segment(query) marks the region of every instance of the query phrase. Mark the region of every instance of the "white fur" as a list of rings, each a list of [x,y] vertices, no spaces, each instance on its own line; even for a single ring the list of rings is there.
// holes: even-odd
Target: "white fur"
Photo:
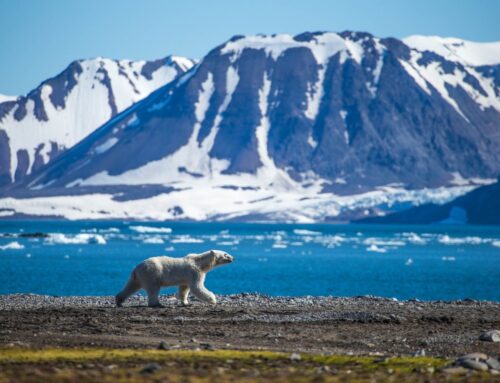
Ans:
[[[142,288],[145,290],[148,296],[148,305],[152,307],[161,307],[159,300],[160,287],[173,286],[180,286],[176,297],[182,304],[187,305],[189,291],[201,300],[215,304],[217,299],[214,294],[205,288],[204,284],[206,273],[210,271],[214,267],[232,262],[234,257],[220,250],[211,250],[200,254],[190,254],[182,258],[174,258],[165,256],[153,257],[145,260],[136,266],[123,290],[116,295],[116,305],[121,306],[124,301],[130,296]]]

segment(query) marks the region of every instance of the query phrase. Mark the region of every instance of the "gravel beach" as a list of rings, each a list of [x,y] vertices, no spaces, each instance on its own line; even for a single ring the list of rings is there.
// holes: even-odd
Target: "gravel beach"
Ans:
[[[255,294],[245,294],[218,296],[218,304],[213,306],[194,301],[189,307],[179,306],[172,296],[162,295],[161,300],[165,308],[147,308],[144,296],[134,296],[121,308],[114,307],[114,297],[57,297],[27,294],[0,295],[0,346],[15,345],[30,347],[98,347],[131,348],[157,347],[162,341],[170,349],[196,349],[201,348],[259,350],[357,355],[426,355],[453,358],[472,352],[480,352],[490,355],[500,355],[500,343],[479,340],[482,332],[500,328],[500,303],[468,300],[447,302],[398,301],[394,299],[371,297],[340,298],[334,297],[271,297]]]

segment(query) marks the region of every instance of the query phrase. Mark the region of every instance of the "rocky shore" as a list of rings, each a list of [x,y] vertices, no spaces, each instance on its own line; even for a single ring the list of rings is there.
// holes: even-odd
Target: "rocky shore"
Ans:
[[[488,374],[491,379],[497,378],[497,366],[500,347],[495,329],[500,329],[500,303],[468,300],[447,302],[441,301],[423,302],[415,300],[410,301],[373,297],[271,297],[255,294],[245,294],[218,296],[218,304],[213,306],[194,301],[189,307],[179,306],[172,296],[162,296],[163,308],[147,308],[145,297],[135,296],[121,308],[114,307],[113,297],[60,297],[17,294],[0,296],[0,347],[5,350],[10,348],[36,350],[47,348],[95,348],[180,351],[207,351],[242,350],[284,352],[290,355],[342,355],[352,357],[386,358],[415,357],[444,358],[451,373],[478,370]]]
[[[334,297],[271,297],[255,294],[245,294],[218,296],[218,304],[213,306],[194,301],[189,307],[179,306],[172,296],[162,296],[163,309],[147,308],[144,296],[135,296],[121,308],[114,307],[114,297],[60,297],[17,294],[13,295],[0,295],[0,344],[19,342],[35,346],[81,346],[138,347],[151,346],[163,341],[180,348],[195,348],[199,342],[209,343],[218,348],[267,349],[297,352],[326,352],[348,354],[385,354],[412,355],[423,351],[428,355],[455,357],[471,352],[500,353],[500,343],[479,340],[483,332],[500,328],[500,303],[468,300],[445,302],[398,301],[394,299],[371,297],[340,298]]]

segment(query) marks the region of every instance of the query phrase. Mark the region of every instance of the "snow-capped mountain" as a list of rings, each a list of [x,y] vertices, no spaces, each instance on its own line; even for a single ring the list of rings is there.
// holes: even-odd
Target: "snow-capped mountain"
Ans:
[[[345,32],[341,33],[305,33],[300,35],[238,36],[215,48],[191,70],[115,117],[49,165],[21,183],[13,193],[40,197],[30,201],[11,199],[2,201],[7,207],[4,213],[48,214],[55,209],[65,216],[94,218],[113,217],[212,219],[261,219],[317,221],[379,213],[375,206],[396,206],[427,202],[444,202],[482,183],[493,182],[500,171],[500,43],[474,43],[456,39],[414,36],[403,41],[392,38],[378,38],[366,33]],[[94,202],[80,205],[84,194]],[[80,197],[59,197],[76,194]]]
[[[182,57],[170,56],[166,58],[154,61],[145,61],[113,60],[101,58],[75,61],[56,77],[46,80],[26,96],[18,97],[0,96],[0,186],[19,180],[36,169],[47,163],[53,158],[82,139],[112,117],[194,66],[192,61]]]

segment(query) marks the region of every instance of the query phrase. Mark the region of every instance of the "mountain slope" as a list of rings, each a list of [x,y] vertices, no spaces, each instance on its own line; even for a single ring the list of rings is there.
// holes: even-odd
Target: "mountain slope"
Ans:
[[[283,35],[235,37],[214,49],[190,71],[117,116],[49,165],[19,184],[13,193],[23,191],[23,197],[81,194],[112,189],[125,195],[143,185],[161,185],[175,188],[158,199],[162,219],[172,217],[175,211],[185,218],[206,219],[231,219],[239,217],[273,217],[277,219],[310,221],[346,217],[354,210],[372,215],[371,207],[382,204],[445,201],[497,176],[500,171],[500,73],[498,45],[465,44],[452,60],[437,53],[435,38],[429,38],[427,49],[422,41],[406,43],[392,38],[381,39],[366,33],[344,32],[337,33],[306,33],[296,36]],[[127,209],[116,207],[115,213]]]
[[[363,223],[407,224],[422,224],[437,223],[460,224],[500,225],[500,179],[495,184],[484,186],[476,189],[443,205],[430,204],[426,204],[401,212],[381,217],[376,217],[359,221]]]
[[[454,38],[445,38],[437,36],[430,36],[414,35],[403,39],[403,42],[410,47],[420,52],[427,51],[432,52],[440,56],[449,61],[460,63],[463,65],[475,67],[493,65],[497,65],[500,61],[500,42],[482,43],[475,42]]]
[[[0,160],[0,186],[22,178],[36,169],[47,163],[53,158],[82,139],[110,118],[172,80],[192,67],[193,61],[180,57],[172,56],[155,61],[135,61],[123,60],[119,61],[101,58],[75,61],[56,77],[47,80],[25,97],[0,99],[0,146],[2,154]]]

